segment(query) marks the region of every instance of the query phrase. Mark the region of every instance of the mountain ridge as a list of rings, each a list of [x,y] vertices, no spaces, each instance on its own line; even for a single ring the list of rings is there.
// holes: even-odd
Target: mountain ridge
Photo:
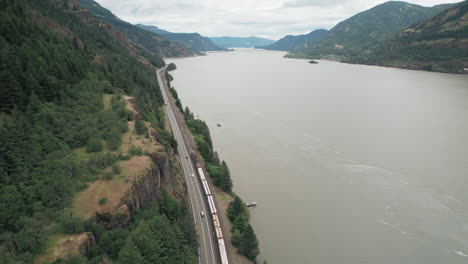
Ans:
[[[409,26],[423,21],[450,7],[451,4],[438,5],[431,7],[425,7],[401,1],[389,1],[359,13],[351,17],[340,22],[329,31],[326,37],[316,40],[300,44],[291,53],[299,55],[314,55],[318,56],[327,55],[335,55],[339,56],[351,52],[359,52],[366,49],[368,44],[372,42],[381,41],[399,32]]]
[[[139,28],[127,22],[122,20],[116,16],[110,11],[93,0],[79,0],[80,6],[90,11],[93,17],[113,26],[114,28],[123,33],[132,41],[142,46],[148,50],[162,57],[185,57],[197,55],[198,52],[182,44],[175,42],[169,40],[160,35],[151,33],[145,30]]]
[[[262,49],[273,50],[285,51],[289,51],[295,48],[296,46],[305,42],[314,41],[312,40],[317,40],[325,36],[328,32],[328,30],[322,29],[317,29],[307,34],[297,35],[288,35],[273,43],[269,45],[263,46],[257,46],[256,48]]]
[[[221,37],[210,37],[211,40],[218,45],[225,48],[233,48],[237,47],[244,48],[248,48],[257,46],[262,45],[268,45],[274,42],[275,41],[270,39],[257,37],[256,36],[242,37],[223,36]]]
[[[196,32],[192,33],[176,33],[164,30],[158,27],[149,25],[137,24],[136,26],[142,29],[155,34],[162,36],[167,39],[184,45],[191,49],[203,52],[208,51],[221,51],[225,49],[215,44],[210,38],[203,36]]]
[[[410,26],[385,42],[380,44],[375,47],[368,53],[358,57],[352,57],[346,60],[346,62],[401,67],[420,70],[460,73],[468,73],[468,1],[465,1],[421,23]]]

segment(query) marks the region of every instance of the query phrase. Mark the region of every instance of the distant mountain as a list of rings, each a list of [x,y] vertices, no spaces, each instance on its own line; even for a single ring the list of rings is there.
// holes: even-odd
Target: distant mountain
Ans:
[[[148,50],[163,57],[181,57],[192,56],[198,53],[194,50],[192,50],[186,46],[179,43],[170,41],[160,35],[154,34],[135,26],[120,19],[111,12],[98,4],[98,3],[92,0],[79,0],[80,6],[89,10],[94,17],[94,18],[102,20],[106,23],[112,25],[114,28],[123,33],[132,41],[142,46]]]
[[[202,36],[198,33],[175,33],[163,30],[155,26],[150,26],[139,24],[135,25],[140,28],[162,36],[168,40],[177,42],[182,44],[192,49],[200,51],[216,51],[225,50],[225,49],[215,44],[210,38]]]
[[[398,1],[390,1],[369,9],[339,23],[328,32],[327,36],[319,40],[315,40],[298,46],[293,52],[293,56],[310,57],[325,57],[334,58],[360,52],[365,52],[369,43],[381,41],[394,35],[411,25],[421,22],[452,6],[448,4],[431,7],[425,7],[404,2]]]
[[[410,27],[406,29],[392,38],[376,47],[370,52],[364,56],[354,57],[350,58],[348,62],[382,65],[434,71],[464,73],[468,73],[465,69],[468,68],[468,1],[466,1],[433,17],[422,23]]]
[[[210,39],[215,43],[220,46],[226,48],[236,47],[247,48],[258,46],[268,45],[274,43],[275,41],[270,39],[255,37],[211,37]]]
[[[328,31],[324,29],[317,29],[307,34],[299,35],[296,36],[292,35],[288,35],[273,43],[269,45],[263,46],[257,46],[256,48],[271,50],[289,51],[294,49],[296,46],[309,42],[309,41],[318,40],[326,36],[326,35]]]

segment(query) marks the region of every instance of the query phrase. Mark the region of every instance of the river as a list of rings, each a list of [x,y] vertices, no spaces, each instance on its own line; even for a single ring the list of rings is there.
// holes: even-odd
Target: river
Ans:
[[[256,201],[259,205],[251,210],[251,221],[260,242],[261,261],[266,258],[269,264],[342,264],[375,263],[386,264],[468,263],[468,76],[435,73],[322,61],[317,64],[309,64],[306,60],[284,59],[282,52],[247,49],[240,49],[233,52],[211,53],[207,56],[169,60],[177,64],[178,69],[171,73],[174,77],[173,85],[178,92],[182,102],[209,125],[215,148],[230,167],[235,191],[246,201]]]

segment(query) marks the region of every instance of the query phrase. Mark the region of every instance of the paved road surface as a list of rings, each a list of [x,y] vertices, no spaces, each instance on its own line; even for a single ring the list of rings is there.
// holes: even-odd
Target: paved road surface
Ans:
[[[188,192],[197,231],[199,246],[199,264],[212,264],[219,263],[217,251],[217,243],[213,234],[211,222],[211,218],[209,214],[209,209],[206,205],[205,197],[195,170],[190,158],[191,149],[189,149],[182,136],[181,131],[175,117],[173,110],[178,111],[176,107],[167,96],[168,88],[164,78],[165,68],[158,70],[157,75],[162,94],[165,104],[166,111],[174,136],[178,143],[178,150],[184,175],[188,186]],[[201,215],[202,210],[206,216],[202,217]]]

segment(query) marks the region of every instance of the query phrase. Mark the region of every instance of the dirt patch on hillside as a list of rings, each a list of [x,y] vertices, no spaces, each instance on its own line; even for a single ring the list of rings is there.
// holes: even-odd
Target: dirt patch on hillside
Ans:
[[[72,203],[72,211],[75,215],[79,216],[84,220],[88,219],[96,214],[96,212],[113,212],[120,203],[121,199],[130,188],[130,181],[125,182],[119,179],[108,180],[100,179],[93,183],[87,188],[75,196]],[[106,204],[100,204],[101,199],[107,199]]]
[[[144,175],[151,169],[153,163],[150,157],[146,156],[136,156],[127,161],[118,162],[122,172],[118,175],[114,175],[112,179],[106,179],[104,175],[100,175],[100,179],[91,184],[84,190],[75,196],[72,202],[72,212],[86,220],[93,216],[97,213],[101,214],[106,213],[114,214],[115,212],[123,202],[123,201],[135,180]],[[106,199],[106,203],[100,203],[101,199]]]
[[[111,101],[112,95],[110,94],[103,94],[103,98],[104,110],[111,110]]]
[[[134,102],[134,98],[130,96],[125,95],[121,98],[123,98],[126,108],[135,116],[139,116],[139,114],[137,110],[136,106]]]
[[[148,153],[156,153],[158,150],[163,149],[163,146],[156,141],[152,135],[156,133],[155,129],[151,125],[149,122],[143,122],[148,129],[148,136],[144,135],[137,135],[135,132],[135,121],[129,121],[128,124],[129,131],[123,135],[122,140],[122,145],[120,149],[121,152],[125,153],[129,151],[131,146],[136,148],[140,148]]]
[[[53,244],[46,253],[39,257],[35,259],[34,264],[51,263],[58,259],[64,259],[70,256],[75,255],[79,255],[83,256],[87,254],[89,250],[95,243],[94,236],[90,233],[85,233],[70,235],[56,235],[49,238],[49,243]]]

